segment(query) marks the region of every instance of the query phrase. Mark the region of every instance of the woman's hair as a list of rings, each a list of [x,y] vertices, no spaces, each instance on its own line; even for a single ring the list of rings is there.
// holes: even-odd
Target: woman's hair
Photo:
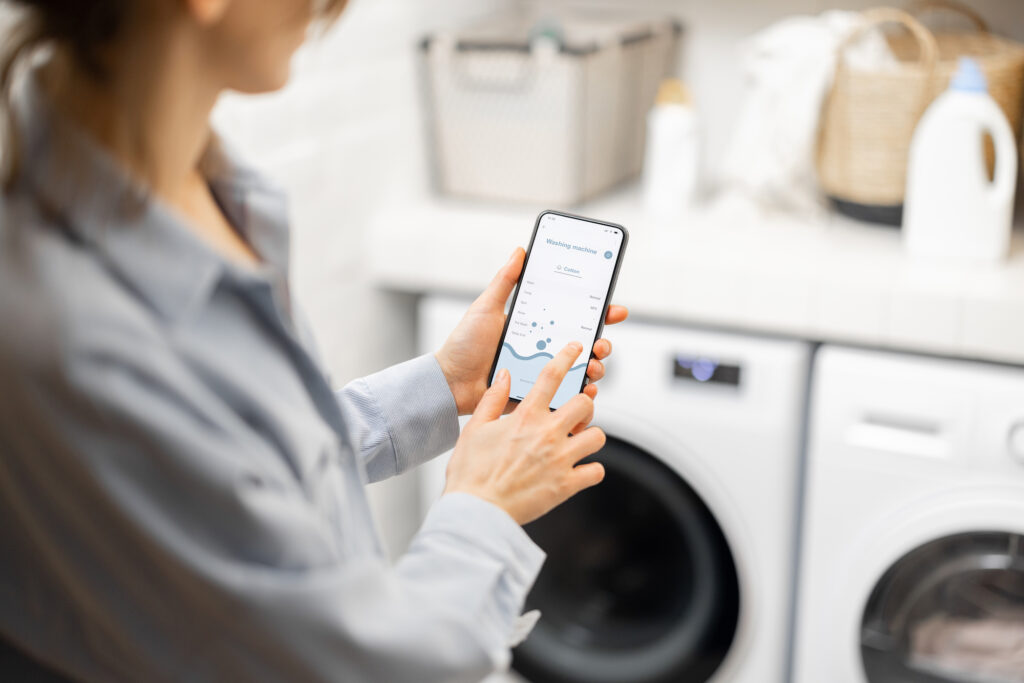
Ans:
[[[3,46],[0,50],[0,162],[0,185],[7,187],[16,174],[18,165],[16,124],[11,111],[11,90],[18,67],[38,48],[51,45],[64,51],[84,76],[99,80],[107,76],[101,53],[103,48],[115,40],[130,18],[129,14],[140,0],[10,0],[21,14],[12,26],[0,27],[0,37]],[[348,0],[319,0],[314,2],[318,19],[330,20],[338,16]]]

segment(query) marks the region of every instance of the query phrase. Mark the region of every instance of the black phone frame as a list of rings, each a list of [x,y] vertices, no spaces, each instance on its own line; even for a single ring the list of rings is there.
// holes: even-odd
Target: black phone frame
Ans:
[[[614,268],[604,300],[599,323],[595,336],[594,343],[602,336],[608,311],[617,281],[623,259],[629,240],[629,231],[623,226],[618,224],[560,211],[548,209],[538,214],[526,253],[522,269],[514,290],[496,352],[488,376],[488,388],[492,385],[499,358],[511,320],[511,314],[515,307],[542,219],[549,214],[560,216],[620,230],[623,237],[616,259]],[[585,371],[578,393],[582,391],[589,381]],[[593,352],[593,342],[588,360],[596,357]],[[520,399],[510,398],[510,402],[519,403]]]

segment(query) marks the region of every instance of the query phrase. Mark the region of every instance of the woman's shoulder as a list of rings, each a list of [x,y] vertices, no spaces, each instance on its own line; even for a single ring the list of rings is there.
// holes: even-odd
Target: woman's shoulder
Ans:
[[[166,344],[158,322],[140,301],[107,269],[91,247],[63,225],[60,218],[49,214],[29,196],[14,191],[0,196],[0,364],[11,370],[31,373],[58,370],[72,358],[112,347],[153,351]]]

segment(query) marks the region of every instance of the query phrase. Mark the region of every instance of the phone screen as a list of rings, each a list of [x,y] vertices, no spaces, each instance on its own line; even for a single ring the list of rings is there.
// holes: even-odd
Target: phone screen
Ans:
[[[613,288],[626,238],[626,231],[620,226],[553,212],[544,212],[539,216],[524,268],[513,299],[505,329],[490,378],[490,383],[499,369],[508,368],[511,377],[510,398],[521,401],[532,387],[545,364],[570,341],[581,342],[584,350],[561,384],[550,405],[555,410],[582,390],[593,345],[602,329],[608,301]]]

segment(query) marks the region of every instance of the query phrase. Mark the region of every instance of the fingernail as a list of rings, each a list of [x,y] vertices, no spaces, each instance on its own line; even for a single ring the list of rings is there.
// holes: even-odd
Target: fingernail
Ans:
[[[499,369],[498,378],[499,382],[504,382],[509,379],[509,371],[505,368]]]
[[[511,254],[508,260],[510,261],[514,260],[517,255],[519,249],[517,246]]]
[[[583,348],[582,344],[574,341],[569,344],[577,353],[581,352]]]

